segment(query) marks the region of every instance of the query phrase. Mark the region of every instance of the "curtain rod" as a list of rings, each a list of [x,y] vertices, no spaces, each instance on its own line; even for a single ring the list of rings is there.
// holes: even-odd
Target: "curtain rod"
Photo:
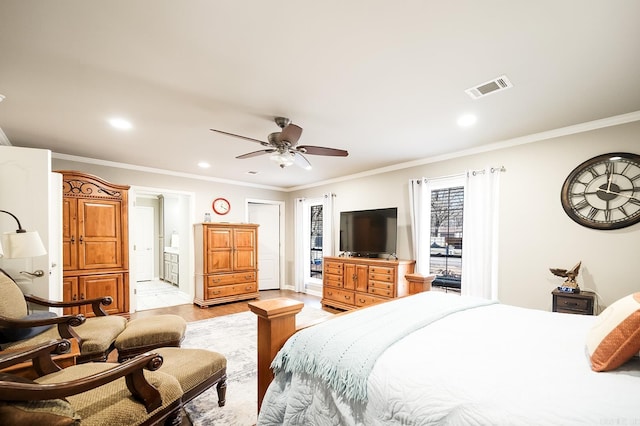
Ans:
[[[490,173],[499,172],[506,172],[506,168],[503,166],[499,166],[501,167],[492,167],[489,169]],[[468,172],[472,175],[475,176],[479,174],[483,174],[488,170],[486,169],[481,169],[479,170],[475,170]]]

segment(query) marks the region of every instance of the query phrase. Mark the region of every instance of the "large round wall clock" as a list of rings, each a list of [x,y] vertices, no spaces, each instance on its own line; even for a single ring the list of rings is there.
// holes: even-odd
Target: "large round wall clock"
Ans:
[[[581,225],[594,229],[609,230],[627,227],[640,222],[640,155],[628,153],[610,153],[597,156],[586,161],[577,166],[569,175],[565,181],[561,191],[561,202],[565,211],[570,218]]]

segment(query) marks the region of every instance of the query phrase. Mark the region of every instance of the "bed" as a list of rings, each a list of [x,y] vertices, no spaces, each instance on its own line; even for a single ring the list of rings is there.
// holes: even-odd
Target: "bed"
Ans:
[[[598,317],[556,313],[520,308],[479,299],[438,292],[426,292],[352,312],[300,331],[288,339],[271,364],[276,376],[266,391],[259,414],[258,425],[532,425],[640,425],[640,360],[628,354],[638,352],[637,341],[640,336],[640,293],[629,303],[636,322],[626,323],[626,339],[633,338],[632,346],[625,342],[626,358],[621,365],[604,372],[592,371],[593,352],[586,350],[586,343],[608,314],[609,308]]]

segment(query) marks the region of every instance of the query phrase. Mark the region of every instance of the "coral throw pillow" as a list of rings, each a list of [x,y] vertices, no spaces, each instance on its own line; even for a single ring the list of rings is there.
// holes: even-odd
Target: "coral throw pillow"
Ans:
[[[597,318],[587,336],[587,350],[590,358],[592,370],[597,371],[609,371],[619,367],[640,351],[640,293],[634,293],[615,302],[604,310]]]

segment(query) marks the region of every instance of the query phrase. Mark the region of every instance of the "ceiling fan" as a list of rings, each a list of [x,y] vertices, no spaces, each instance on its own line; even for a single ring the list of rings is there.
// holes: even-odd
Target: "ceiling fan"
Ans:
[[[290,118],[280,117],[275,117],[274,121],[281,129],[281,131],[269,134],[266,142],[260,140],[215,129],[209,129],[212,131],[227,135],[236,137],[258,143],[267,148],[261,150],[248,153],[235,157],[238,159],[244,159],[266,154],[271,154],[270,158],[277,163],[282,168],[295,164],[306,169],[311,169],[311,164],[303,154],[344,157],[348,156],[348,151],[339,149],[307,145],[296,145],[301,136],[303,129],[295,124],[292,124]]]

